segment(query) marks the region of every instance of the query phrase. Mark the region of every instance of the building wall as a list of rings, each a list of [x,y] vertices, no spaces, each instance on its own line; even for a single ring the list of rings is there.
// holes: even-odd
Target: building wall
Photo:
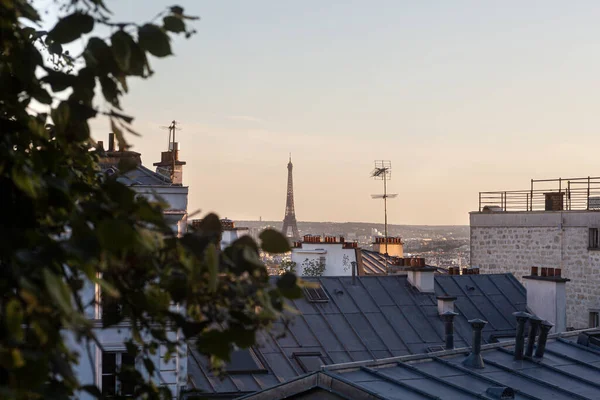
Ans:
[[[187,382],[187,346],[180,347],[179,352],[183,357],[178,354],[166,361],[164,357],[166,353],[166,346],[160,346],[159,351],[151,357],[162,380],[156,379],[156,384],[160,386],[166,386],[171,390],[173,400],[179,398],[180,392]],[[71,334],[67,339],[70,348],[77,350],[80,355],[79,366],[74,370],[81,384],[101,385],[102,357],[102,351],[96,344],[89,344],[89,353],[84,343],[78,343]],[[107,329],[98,329],[96,333],[105,351],[125,352],[125,342],[131,338],[130,329],[126,322]],[[136,361],[136,367],[146,379],[147,373],[141,358]],[[77,398],[86,400],[96,398],[84,392],[78,393]],[[178,335],[174,332],[170,332],[169,336]]]
[[[140,186],[132,186],[137,193],[146,197],[152,201],[162,200],[168,204],[165,217],[172,228],[179,236],[185,233],[187,226],[187,214],[188,188],[180,186]],[[153,360],[163,380],[154,382],[158,385],[165,385],[169,387],[174,399],[178,398],[180,390],[187,382],[187,350],[185,346],[179,349],[179,355],[166,362],[164,358],[165,350],[161,345],[160,352],[155,355]],[[67,338],[71,348],[76,349],[80,355],[79,367],[76,372],[82,384],[88,384],[101,385],[101,353],[98,347],[91,345],[89,355],[86,348],[71,337]],[[131,330],[126,322],[107,329],[101,329],[101,320],[100,307],[88,307],[85,311],[88,318],[95,321],[98,328],[96,333],[100,343],[108,351],[125,351],[124,342],[131,337]],[[99,295],[98,288],[93,285],[87,285],[82,295],[84,299],[90,301]],[[85,393],[80,393],[77,398],[86,399],[92,399]],[[145,368],[140,364],[135,363],[139,370],[145,375]],[[169,332],[168,335],[177,335],[177,332]]]
[[[325,257],[325,269],[323,276],[352,276],[352,262],[356,262],[356,252],[354,248],[347,249],[343,249],[343,244],[339,243],[302,243],[302,248],[296,248],[292,249],[292,261],[296,263],[296,272],[300,277],[304,272],[303,264],[306,260],[318,262],[321,257]]]
[[[562,268],[562,276],[572,280],[566,284],[567,306],[567,327],[588,328],[589,310],[600,308],[600,251],[588,250],[589,228],[600,228],[600,213],[592,211],[571,211],[567,212],[472,213],[470,214],[471,237],[471,265],[481,267],[481,273],[490,273],[511,272],[527,286],[527,280],[522,280],[522,276],[529,274],[531,266]]]

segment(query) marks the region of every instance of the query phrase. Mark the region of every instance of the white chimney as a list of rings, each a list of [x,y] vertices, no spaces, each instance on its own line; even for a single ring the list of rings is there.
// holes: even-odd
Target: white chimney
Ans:
[[[443,296],[437,296],[437,303],[439,316],[445,313],[446,312],[454,312],[454,303],[457,298],[458,297],[445,295]]]
[[[411,285],[421,292],[428,293],[435,293],[434,276],[435,268],[429,267],[417,267],[415,268],[411,268],[407,270],[408,276],[408,280]]]
[[[523,277],[527,291],[527,308],[534,314],[544,320],[546,320],[554,325],[551,332],[566,332],[566,282],[571,280],[561,277],[561,270],[553,268],[542,268],[538,275],[538,267],[531,267],[531,275]]]

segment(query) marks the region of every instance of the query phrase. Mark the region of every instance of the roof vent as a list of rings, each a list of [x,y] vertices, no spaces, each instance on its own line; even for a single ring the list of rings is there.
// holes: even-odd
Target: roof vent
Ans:
[[[515,398],[515,394],[513,389],[508,387],[491,387],[486,390],[486,394],[495,399],[506,400],[514,399]]]
[[[317,303],[324,303],[329,301],[329,299],[323,288],[320,286],[317,288],[304,288],[303,290],[306,298],[308,302]]]
[[[488,322],[480,319],[473,319],[468,321],[471,324],[473,332],[472,345],[472,351],[469,355],[463,362],[464,365],[468,367],[482,369],[480,368],[484,368],[484,363],[483,359],[481,355],[481,351],[482,331],[484,327]]]

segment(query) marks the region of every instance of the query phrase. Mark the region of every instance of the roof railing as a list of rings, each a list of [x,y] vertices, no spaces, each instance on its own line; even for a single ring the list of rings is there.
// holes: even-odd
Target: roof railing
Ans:
[[[530,189],[526,190],[479,192],[479,212],[520,211],[560,211],[583,210],[600,210],[600,177],[587,177],[583,178],[567,178],[531,180]]]

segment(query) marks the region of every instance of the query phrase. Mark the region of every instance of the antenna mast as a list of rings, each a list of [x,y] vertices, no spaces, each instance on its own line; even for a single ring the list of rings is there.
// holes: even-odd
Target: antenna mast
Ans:
[[[370,196],[375,199],[380,199],[381,197],[384,201],[384,224],[385,246],[385,267],[386,273],[389,273],[388,268],[388,240],[387,217],[387,199],[397,197],[397,194],[387,194],[387,181],[391,179],[391,171],[392,169],[390,160],[375,160],[375,167],[370,176],[377,180],[382,180],[383,182],[384,193],[382,194],[374,195]]]
[[[177,123],[174,119],[169,126],[161,126],[160,129],[168,129],[169,132],[167,152],[171,152],[171,163],[172,163],[171,167],[170,176],[171,182],[174,182],[175,176],[175,167],[177,159],[177,154],[176,154],[178,150],[176,142],[175,134],[176,130],[181,130],[183,129],[177,126]]]

